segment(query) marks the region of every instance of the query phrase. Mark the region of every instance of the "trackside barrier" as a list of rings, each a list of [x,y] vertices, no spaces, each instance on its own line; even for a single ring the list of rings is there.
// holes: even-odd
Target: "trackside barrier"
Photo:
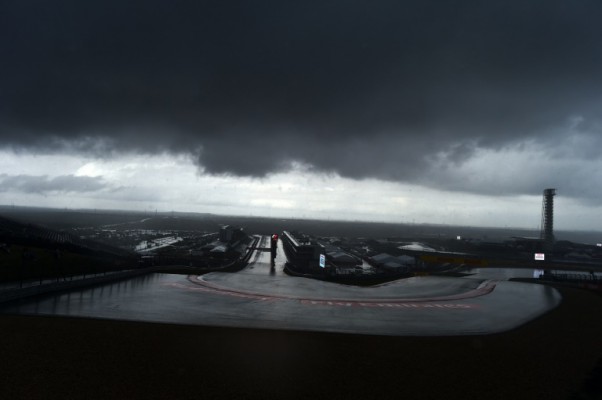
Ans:
[[[0,303],[65,290],[71,290],[84,287],[107,283],[156,272],[168,272],[171,270],[178,271],[186,269],[190,269],[190,273],[198,272],[198,268],[189,268],[185,266],[177,265],[172,266],[153,266],[122,271],[90,277],[81,276],[77,279],[45,283],[24,287],[16,287],[0,290]],[[215,270],[227,270],[237,265],[243,266],[247,263],[257,244],[258,240],[257,237],[250,246],[244,256],[228,265]],[[202,272],[209,272],[207,269]]]
[[[90,277],[67,281],[61,281],[48,283],[20,288],[7,289],[0,292],[0,303],[58,291],[69,290],[125,279],[154,272],[156,268],[151,267],[149,268],[136,269],[110,273],[111,274]]]

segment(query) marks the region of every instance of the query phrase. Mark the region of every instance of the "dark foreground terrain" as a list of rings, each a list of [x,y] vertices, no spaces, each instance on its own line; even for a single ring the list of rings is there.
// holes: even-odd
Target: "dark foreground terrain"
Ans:
[[[384,337],[298,332],[215,328],[54,317],[0,316],[0,378],[1,398],[18,399],[142,398],[147,399],[198,398],[313,398],[360,399],[372,398],[503,399],[525,398],[532,399],[587,399],[602,398],[599,375],[602,356],[602,296],[575,289],[561,289],[565,301],[556,310],[516,330],[498,335],[439,338]]]

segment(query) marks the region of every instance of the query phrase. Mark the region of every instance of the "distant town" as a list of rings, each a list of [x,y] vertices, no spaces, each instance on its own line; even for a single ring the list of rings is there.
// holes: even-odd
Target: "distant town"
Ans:
[[[458,274],[468,269],[489,266],[504,266],[572,270],[588,273],[602,267],[602,246],[598,243],[581,243],[558,238],[549,249],[545,238],[537,237],[531,232],[444,226],[413,226],[251,218],[223,217],[205,214],[189,214],[157,213],[153,215],[123,212],[13,208],[4,207],[0,223],[0,250],[6,255],[0,258],[4,279],[36,278],[41,274],[45,276],[81,273],[87,268],[115,270],[134,267],[169,266],[197,272],[238,270],[243,268],[254,250],[279,252],[286,256],[285,272],[292,275],[364,285],[418,275],[433,274]],[[262,241],[262,235],[276,236],[270,247]],[[362,226],[371,236],[361,235]],[[79,262],[83,256],[88,260],[85,264]]]

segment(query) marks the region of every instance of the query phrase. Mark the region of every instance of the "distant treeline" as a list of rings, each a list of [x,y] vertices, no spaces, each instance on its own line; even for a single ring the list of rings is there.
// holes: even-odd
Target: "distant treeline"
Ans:
[[[222,225],[233,225],[243,227],[247,233],[268,235],[286,230],[293,231],[301,231],[316,236],[330,236],[376,238],[402,237],[415,238],[440,238],[461,236],[484,240],[494,240],[518,236],[526,236],[535,237],[539,236],[539,230],[504,227],[478,227],[428,224],[319,220],[288,218],[275,218],[240,216],[225,216],[198,213],[114,211],[110,210],[72,210],[0,206],[0,214],[26,222],[32,223],[54,229],[70,229],[86,227],[114,226],[121,229],[153,229],[160,230],[215,231]],[[602,233],[582,231],[555,231],[556,239],[585,243],[602,243]]]

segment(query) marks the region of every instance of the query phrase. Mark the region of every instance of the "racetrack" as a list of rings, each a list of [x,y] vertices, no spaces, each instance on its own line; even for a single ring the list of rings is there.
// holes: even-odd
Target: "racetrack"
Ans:
[[[515,328],[557,307],[562,298],[555,289],[540,285],[474,278],[420,277],[399,280],[371,287],[359,287],[290,276],[283,273],[285,259],[281,247],[273,265],[268,252],[258,250],[251,256],[249,266],[237,273],[211,273],[201,276],[154,274],[92,288],[77,290],[4,305],[1,310],[7,313],[61,315],[227,327],[260,328],[399,336],[449,336],[497,333]]]

